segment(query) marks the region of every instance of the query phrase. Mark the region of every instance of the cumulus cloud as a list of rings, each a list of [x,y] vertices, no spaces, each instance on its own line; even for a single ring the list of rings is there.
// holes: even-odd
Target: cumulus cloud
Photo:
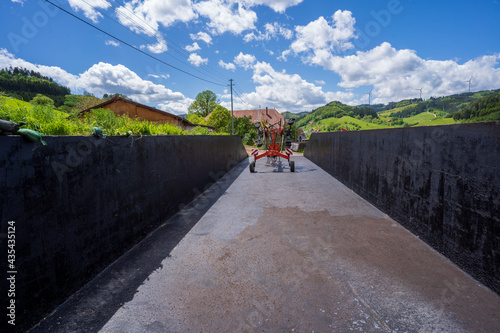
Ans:
[[[435,60],[424,60],[417,55],[416,51],[406,49],[398,50],[392,47],[389,43],[385,42],[369,51],[359,51],[354,55],[342,57],[327,53],[311,58],[311,63],[322,66],[326,69],[338,73],[342,80],[339,84],[340,87],[351,88],[370,85],[374,87],[373,95],[375,96],[374,103],[385,103],[402,99],[418,97],[420,93],[415,90],[424,86],[423,98],[428,98],[432,96],[444,96],[467,91],[468,87],[466,80],[473,76],[476,80],[473,86],[474,90],[486,90],[500,87],[500,70],[498,66],[500,59],[500,54],[484,56],[460,64],[454,60],[439,61]]]
[[[256,60],[255,56],[248,54],[243,54],[241,51],[234,59],[234,63],[239,66],[244,68],[246,70],[252,67]]]
[[[126,95],[138,102],[147,104],[150,103],[177,103],[178,106],[189,101],[182,93],[173,91],[163,86],[141,78],[134,72],[122,65],[115,65],[101,62],[94,65],[84,72],[78,75],[71,74],[58,67],[33,64],[22,59],[17,58],[5,49],[0,49],[0,68],[11,67],[21,67],[39,72],[43,75],[51,77],[58,83],[68,87],[75,93],[87,91],[101,97],[104,93],[118,93]]]
[[[190,38],[194,41],[199,40],[203,41],[207,44],[210,45],[212,42],[212,38],[208,33],[204,32],[199,32],[196,34],[190,34]]]
[[[191,53],[188,59],[188,60],[190,63],[198,67],[205,63],[205,66],[208,62],[208,60],[207,58],[203,58],[197,54],[195,53]]]
[[[167,101],[164,103],[159,103],[158,106],[160,109],[165,111],[179,115],[184,114],[186,114],[189,107],[194,101],[193,99],[187,98],[182,99],[184,100],[176,101]]]
[[[255,106],[260,105],[279,109],[279,111],[308,111],[328,103],[335,100],[346,102],[354,97],[354,94],[350,92],[326,92],[320,87],[303,79],[298,74],[289,74],[284,71],[276,71],[269,63],[263,62],[256,62],[253,66],[253,74],[252,79],[256,86],[255,91],[250,93],[243,94],[242,97],[246,104],[237,103],[237,108],[249,108],[248,104]]]
[[[185,50],[189,52],[193,52],[201,49],[202,48],[198,45],[199,44],[195,42],[191,45],[187,45],[185,48]]]
[[[350,11],[344,11],[338,10],[333,14],[331,23],[327,21],[323,16],[311,22],[305,26],[298,26],[295,28],[296,34],[296,38],[292,43],[290,48],[295,54],[306,53],[306,57],[311,55],[315,55],[319,53],[328,53],[344,51],[355,46],[349,41],[355,37],[355,19]]]
[[[109,2],[100,0],[68,0],[70,5],[73,10],[77,11],[81,10],[84,14],[84,15],[95,23],[99,22],[99,19],[103,17],[97,10],[100,9],[107,9],[112,6]]]
[[[156,36],[158,41],[156,44],[142,45],[141,48],[147,47],[148,50],[152,53],[159,54],[167,51],[168,49],[167,44],[162,35],[158,33]]]
[[[259,41],[268,41],[272,39],[272,38],[276,38],[280,36],[284,37],[286,39],[291,39],[293,36],[293,31],[276,22],[272,23],[274,24],[266,23],[264,27],[264,32],[259,31],[255,32],[251,32],[244,36],[244,42]]]
[[[211,30],[213,34],[222,34],[226,32],[230,32],[234,34],[241,34],[243,31],[255,28],[254,24],[257,20],[257,16],[255,12],[246,8],[240,3],[232,3],[225,0],[210,0],[199,2],[193,5],[198,14],[209,19],[208,26]]]
[[[116,9],[117,16],[121,24],[127,26],[132,30],[138,33],[144,33],[151,36],[156,34],[160,24],[166,27],[171,26],[178,22],[188,22],[196,18],[197,14],[193,10],[191,0],[145,0],[141,1],[133,0],[132,1],[123,3],[124,5]],[[100,0],[92,0],[98,2],[103,2]],[[69,0],[72,1],[82,1],[80,0]]]
[[[105,43],[105,45],[109,45],[114,46],[116,47],[120,45],[121,44],[117,42],[112,40],[106,40]]]
[[[200,1],[184,0],[131,0],[116,9],[117,16],[121,23],[137,33],[143,33],[152,36],[156,34],[160,25],[168,27],[180,22],[186,23],[197,19],[201,16],[207,19],[207,25],[213,34],[221,34],[228,32],[235,34],[240,34],[246,30],[256,29],[254,25],[257,20],[257,15],[251,8],[257,6],[267,6],[282,14],[288,8],[302,2],[304,0],[204,0]],[[84,10],[86,16],[96,21],[102,16],[90,6],[86,5],[84,1],[91,1],[93,6],[100,3],[100,8],[108,8],[109,3],[104,4],[103,0],[69,0],[73,8]]]
[[[231,63],[225,63],[224,61],[220,60],[219,62],[219,66],[226,69],[227,70],[235,71],[236,69],[236,68],[235,64]]]

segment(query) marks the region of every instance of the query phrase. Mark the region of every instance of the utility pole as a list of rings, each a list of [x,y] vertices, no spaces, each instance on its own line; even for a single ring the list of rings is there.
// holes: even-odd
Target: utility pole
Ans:
[[[233,106],[233,79],[230,79],[231,95],[231,121],[232,131],[232,135],[234,135],[234,123]]]

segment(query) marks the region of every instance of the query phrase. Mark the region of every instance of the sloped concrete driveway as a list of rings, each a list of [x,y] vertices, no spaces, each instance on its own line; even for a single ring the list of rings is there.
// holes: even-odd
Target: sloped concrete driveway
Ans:
[[[374,332],[500,332],[500,297],[477,282],[390,218],[372,206],[304,157],[295,157],[296,173],[290,173],[287,164],[266,165],[265,160],[258,160],[254,175],[246,167],[183,239],[135,291],[132,299],[123,303],[106,323],[99,328],[100,332]],[[73,331],[85,331],[85,327],[68,324],[61,308],[60,329],[72,327]],[[147,259],[147,252],[137,254],[137,262]]]

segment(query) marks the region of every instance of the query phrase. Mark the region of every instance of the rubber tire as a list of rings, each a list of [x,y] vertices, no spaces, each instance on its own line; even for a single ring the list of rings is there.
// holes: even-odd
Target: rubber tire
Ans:
[[[255,161],[253,161],[249,163],[249,168],[251,173],[254,173],[255,171]]]
[[[295,165],[294,161],[290,161],[290,171],[293,172],[295,171]]]

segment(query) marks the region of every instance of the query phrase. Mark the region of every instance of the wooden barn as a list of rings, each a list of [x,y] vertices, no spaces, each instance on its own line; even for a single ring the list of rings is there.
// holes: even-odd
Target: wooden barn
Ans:
[[[188,131],[198,126],[204,127],[212,131],[216,129],[211,126],[194,124],[182,117],[142,104],[120,97],[114,97],[109,100],[80,112],[79,116],[82,116],[93,109],[105,108],[111,110],[117,115],[125,115],[133,119],[140,119],[154,122],[171,124],[177,126],[181,129],[188,130]]]

